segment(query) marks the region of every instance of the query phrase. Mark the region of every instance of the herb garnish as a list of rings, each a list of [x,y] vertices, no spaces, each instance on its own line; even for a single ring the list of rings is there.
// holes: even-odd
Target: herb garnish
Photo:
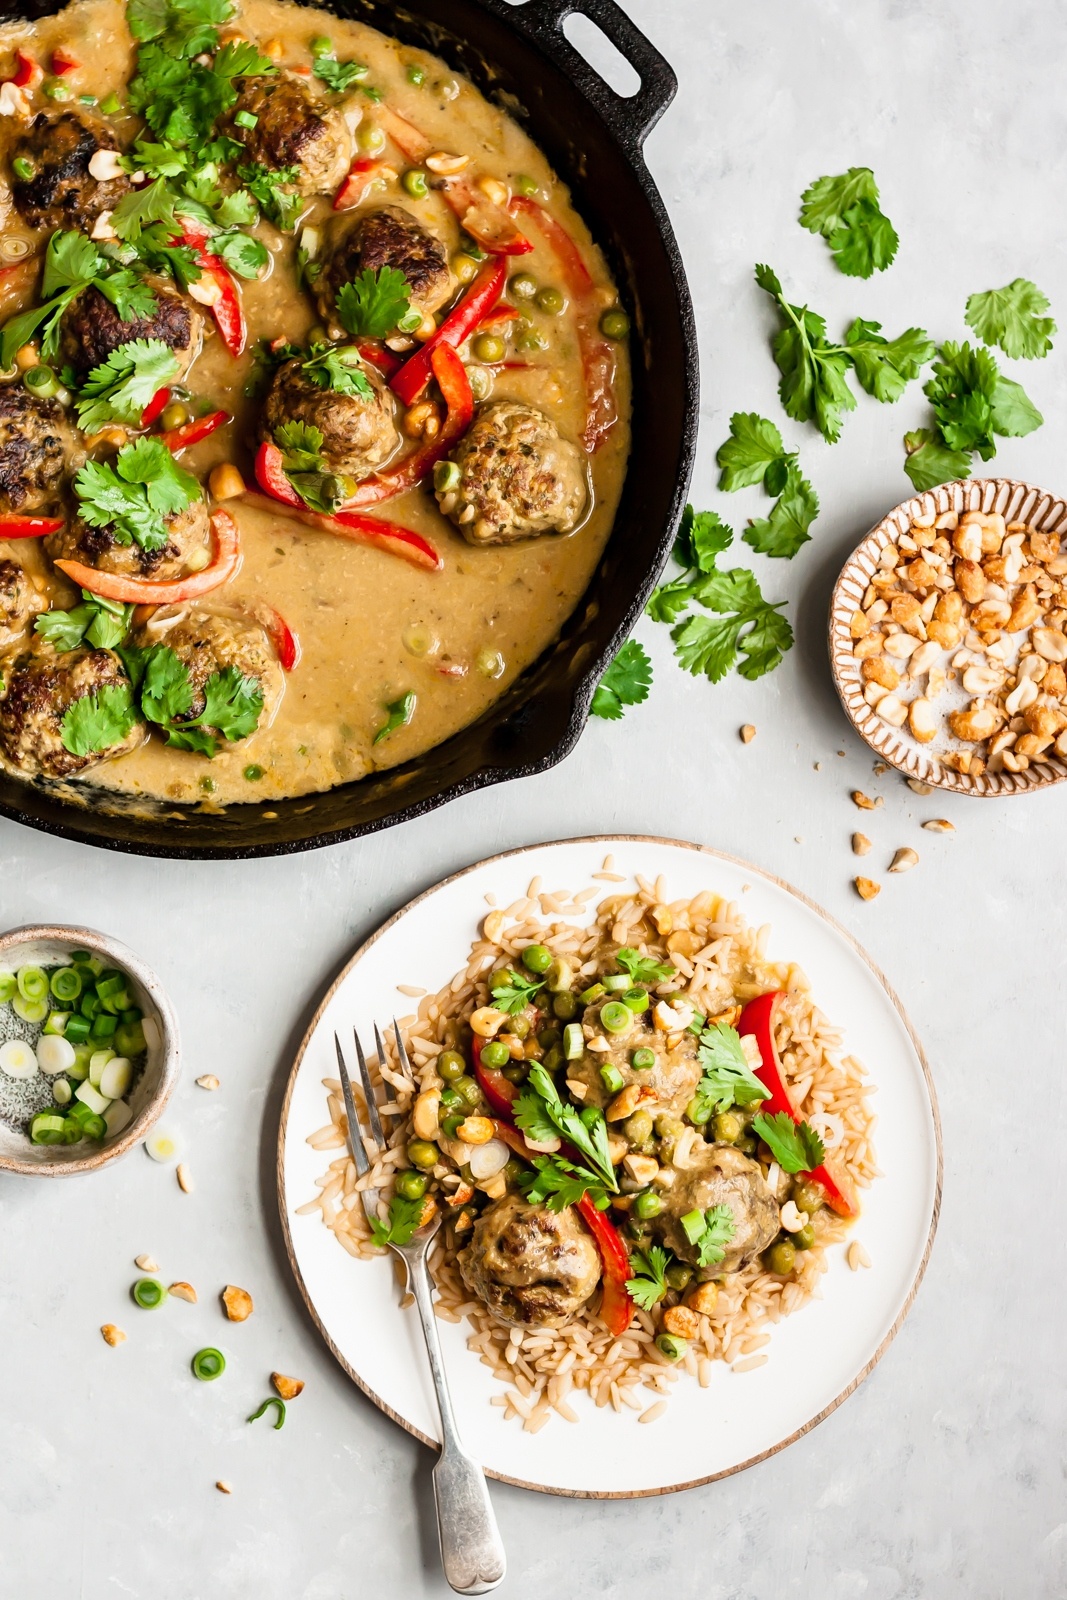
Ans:
[[[62,743],[69,752],[79,757],[104,750],[123,741],[139,720],[130,685],[123,683],[105,686],[76,700],[68,707],[61,720],[60,729]]]
[[[208,138],[215,120],[237,101],[236,79],[277,73],[277,67],[249,41],[232,41],[219,49],[218,27],[234,14],[229,0],[128,0],[127,19],[131,33],[139,43],[136,73],[129,85],[129,105],[144,116],[150,128],[171,146],[199,145]],[[193,58],[216,52],[210,67]]]
[[[801,225],[826,239],[839,270],[846,275],[869,278],[875,270],[885,270],[894,260],[899,244],[898,236],[892,224],[880,209],[878,188],[871,169],[855,166],[843,175],[819,178],[803,193],[800,217]]]
[[[747,1060],[740,1036],[734,1028],[722,1021],[703,1028],[699,1035],[698,1057],[702,1070],[702,1076],[697,1088],[697,1095],[717,1111],[724,1111],[735,1105],[746,1106],[769,1097],[770,1092],[754,1073]]]
[[[788,1113],[780,1112],[772,1115],[760,1113],[752,1119],[751,1128],[768,1146],[781,1169],[790,1174],[815,1171],[825,1160],[825,1146],[819,1134],[806,1122],[795,1123]]]
[[[725,1255],[725,1247],[736,1234],[736,1224],[732,1208],[726,1204],[720,1204],[704,1212],[696,1209],[680,1217],[680,1224],[689,1242],[697,1249],[699,1266],[704,1267],[721,1261]]]
[[[389,1220],[387,1225],[377,1218],[368,1218],[374,1244],[381,1248],[391,1245],[404,1245],[410,1242],[418,1228],[426,1205],[426,1198],[412,1199],[397,1194],[389,1201]]]
[[[72,650],[84,643],[97,648],[113,648],[124,641],[128,633],[134,607],[97,596],[83,588],[83,603],[68,611],[50,610],[37,616],[34,629],[60,652]]]
[[[654,958],[643,956],[636,950],[630,947],[622,947],[615,951],[614,960],[629,976],[632,984],[653,984],[667,979],[674,975],[676,970],[672,965],[656,962]]]
[[[652,680],[652,666],[646,651],[638,641],[631,639],[623,645],[605,672],[594,693],[589,714],[613,721],[621,718],[625,707],[639,704],[647,700]]]
[[[171,348],[159,339],[141,339],[121,345],[108,356],[107,360],[92,369],[82,385],[77,403],[78,422],[84,432],[93,433],[105,423],[114,421],[137,426],[146,407],[158,391],[170,383],[178,374],[179,364]]]
[[[311,345],[301,362],[301,370],[317,387],[367,400],[373,399],[374,390],[363,368],[363,359],[355,346],[338,346],[320,343]]]
[[[410,305],[410,287],[403,273],[391,266],[383,266],[376,272],[367,269],[351,282],[343,285],[337,297],[337,316],[347,331],[355,337],[382,339],[396,331],[411,331],[421,323],[421,314]]]
[[[1017,278],[1002,289],[972,294],[967,300],[965,314],[967,324],[984,344],[998,346],[1008,357],[1029,359],[1044,358],[1052,348],[1052,339],[1057,331],[1055,320],[1043,314],[1051,309],[1047,297],[1029,280]]]
[[[593,1106],[579,1112],[569,1103],[562,1100],[552,1079],[542,1066],[533,1063],[524,1091],[514,1102],[515,1123],[536,1143],[543,1143],[558,1137],[566,1139],[584,1159],[591,1182],[613,1193],[619,1190],[610,1154],[606,1122],[602,1111]],[[577,1173],[582,1170],[567,1160],[563,1170]]]
[[[123,447],[111,463],[92,460],[86,462],[73,480],[79,513],[90,526],[109,529],[116,543],[127,546],[133,541],[146,551],[162,549],[170,538],[164,518],[181,513],[203,496],[198,480],[178,464],[161,440],[145,436]]]
[[[321,53],[316,56],[313,68],[313,74],[327,85],[330,90],[337,93],[343,92],[354,82],[360,82],[368,76],[369,69],[366,65],[354,60],[339,62],[333,54]]]
[[[506,968],[499,975],[494,974],[490,982],[490,993],[493,1006],[498,1010],[507,1014],[513,1014],[524,1009],[545,986],[545,978]]]
[[[719,487],[729,492],[761,483],[769,495],[778,496],[767,519],[752,519],[742,538],[758,553],[791,559],[809,538],[808,530],[819,513],[819,501],[811,485],[800,472],[797,452],[786,452],[779,430],[773,423],[755,413],[735,413],[730,420],[730,438],[720,447],[717,457],[721,469]]]
[[[42,360],[53,361],[59,353],[61,317],[82,290],[92,284],[114,305],[120,318],[149,317],[157,310],[157,298],[133,271],[105,255],[81,233],[56,231],[46,246],[40,305],[11,318],[4,326],[0,347],[0,365],[9,369],[18,349],[40,332]]]
[[[630,1266],[634,1276],[626,1282],[626,1288],[631,1298],[644,1310],[651,1311],[667,1293],[668,1287],[665,1275],[670,1259],[669,1252],[659,1246],[652,1246],[646,1252],[635,1251],[630,1254]]]
[[[160,644],[143,649],[130,648],[120,649],[120,655],[139,694],[142,714],[165,733],[168,745],[214,758],[218,748],[218,738],[234,742],[250,735],[257,727],[264,700],[259,682],[230,665],[210,675],[201,688],[205,703],[199,715],[189,716],[195,693],[188,667],[171,647]]]
[[[532,1204],[545,1204],[550,1211],[558,1212],[579,1202],[585,1194],[590,1194],[594,1201],[605,1199],[608,1194],[604,1184],[595,1171],[586,1166],[574,1163],[560,1155],[534,1157],[531,1163],[535,1171],[522,1174],[520,1179],[526,1199]]]
[[[305,204],[304,199],[294,187],[299,176],[299,169],[294,166],[272,169],[256,162],[238,167],[237,177],[262,208],[264,214],[283,232],[293,228]]]
[[[414,714],[417,698],[415,693],[409,691],[394,701],[386,704],[387,721],[375,734],[372,741],[375,745],[387,738],[394,732],[410,723]]]
[[[308,506],[328,516],[350,496],[353,486],[350,480],[331,471],[323,454],[324,436],[318,427],[302,421],[296,420],[281,424],[274,430],[274,440],[281,451],[283,469],[290,482]]]

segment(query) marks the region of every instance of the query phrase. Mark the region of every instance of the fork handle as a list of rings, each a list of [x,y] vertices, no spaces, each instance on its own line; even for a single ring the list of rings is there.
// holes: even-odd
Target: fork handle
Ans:
[[[419,1312],[442,1426],[442,1448],[433,1479],[442,1560],[446,1579],[455,1592],[470,1595],[484,1594],[498,1587],[506,1573],[506,1558],[482,1467],[462,1448],[446,1379],[426,1260],[410,1263],[410,1281]]]

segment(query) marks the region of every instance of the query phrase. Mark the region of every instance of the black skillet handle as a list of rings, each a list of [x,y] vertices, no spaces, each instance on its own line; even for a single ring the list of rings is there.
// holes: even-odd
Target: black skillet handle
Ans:
[[[639,155],[645,139],[673,99],[679,86],[673,69],[614,0],[527,0],[522,4],[511,4],[504,0],[482,0],[535,43],[572,79],[596,108],[621,146],[631,154]],[[632,97],[621,96],[607,84],[574,47],[563,32],[563,21],[572,14],[581,14],[594,21],[638,73],[641,86]]]

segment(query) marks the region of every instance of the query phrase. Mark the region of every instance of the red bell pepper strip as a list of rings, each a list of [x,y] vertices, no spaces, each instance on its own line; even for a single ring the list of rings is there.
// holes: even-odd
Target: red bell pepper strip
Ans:
[[[576,1209],[593,1236],[601,1256],[603,1268],[602,1298],[599,1315],[613,1337],[619,1337],[627,1331],[633,1318],[634,1304],[625,1286],[631,1275],[628,1251],[618,1231],[606,1215],[598,1210],[587,1191],[577,1202]]]
[[[141,428],[148,428],[161,414],[168,404],[170,396],[170,387],[163,387],[157,391],[143,411],[140,422]]]
[[[737,1025],[740,1036],[753,1035],[759,1048],[762,1064],[754,1073],[770,1092],[770,1097],[762,1102],[760,1110],[769,1115],[785,1112],[796,1124],[804,1120],[794,1101],[782,1070],[774,1037],[774,1013],[783,991],[772,991],[757,997],[744,1007]],[[825,1189],[830,1207],[841,1216],[852,1217],[859,1214],[859,1204],[852,1182],[842,1168],[828,1160],[808,1175]]]
[[[374,158],[359,158],[352,163],[349,172],[339,188],[333,200],[333,208],[335,212],[348,210],[361,205],[370,192],[376,179],[381,163]]]
[[[379,342],[368,340],[357,341],[356,347],[363,360],[376,367],[388,380],[403,366],[403,358]]]
[[[170,430],[164,431],[158,436],[160,440],[173,453],[177,453],[198,443],[222,426],[232,420],[231,416],[223,410],[219,410]]]
[[[79,69],[80,63],[75,59],[69,56],[60,48],[52,52],[51,61],[51,70],[54,75],[62,76]]]
[[[470,426],[474,408],[473,395],[465,367],[453,348],[447,344],[437,344],[430,353],[430,365],[446,403],[446,416],[438,433],[405,456],[394,466],[363,481],[342,509],[347,510],[378,504],[416,486],[431,472],[436,463],[446,456]]]
[[[139,605],[159,605],[176,603],[195,598],[219,588],[237,573],[241,560],[240,543],[236,522],[229,512],[217,508],[210,517],[216,545],[214,558],[209,565],[199,572],[172,580],[139,579],[100,571],[76,561],[58,560],[55,564],[74,583],[104,598]]]
[[[43,80],[44,74],[43,69],[33,57],[20,49],[16,51],[16,71],[10,81],[17,87],[30,90],[35,90]]]
[[[472,1052],[474,1072],[477,1081],[496,1116],[505,1120],[509,1125],[513,1124],[513,1109],[520,1092],[518,1087],[505,1078],[501,1070],[487,1066],[482,1060],[483,1043],[476,1040]],[[514,1150],[529,1157],[530,1153],[525,1147],[525,1140],[521,1140],[524,1150],[518,1150],[512,1139],[502,1134]],[[512,1125],[512,1133],[517,1132]]]
[[[312,511],[299,502],[294,506],[250,491],[241,498],[251,506],[355,542],[366,543],[407,560],[412,564],[429,571],[441,570],[443,562],[435,547],[414,531],[384,520],[357,513],[338,512],[332,517]]]
[[[503,259],[498,257],[485,262],[470,288],[430,339],[409,358],[390,381],[390,386],[405,405],[409,406],[419,399],[428,384],[433,371],[431,363],[434,350],[443,345],[455,350],[468,339],[479,323],[498,303],[506,282],[507,270]]]
[[[16,513],[0,514],[0,541],[42,537],[57,533],[64,525],[64,518],[41,517]]]
[[[539,203],[527,197],[514,196],[510,209],[531,216],[550,245],[560,265],[567,288],[575,308],[578,339],[586,391],[587,418],[582,440],[588,452],[595,452],[617,418],[614,390],[615,354],[611,344],[599,331],[599,314],[595,285],[576,243],[564,227]]]
[[[267,602],[258,600],[251,604],[248,608],[263,626],[270,637],[281,666],[286,673],[292,672],[298,663],[301,655],[301,649],[299,641],[279,612]]]
[[[462,176],[443,180],[442,191],[447,202],[457,217],[463,230],[473,238],[479,246],[491,254],[511,257],[529,253],[534,245],[518,228],[507,210],[476,190]]]
[[[284,470],[284,459],[281,448],[266,440],[259,446],[254,461],[255,478],[261,489],[274,501],[295,508],[305,508],[305,504],[293,486]]]
[[[247,331],[239,292],[234,277],[221,259],[206,248],[211,235],[207,229],[195,219],[182,216],[178,241],[193,251],[201,276],[189,286],[189,295],[211,311],[227,350],[235,358],[242,354],[247,340]]]
[[[435,149],[433,142],[413,124],[384,102],[379,102],[374,113],[376,122],[409,161],[419,164]]]

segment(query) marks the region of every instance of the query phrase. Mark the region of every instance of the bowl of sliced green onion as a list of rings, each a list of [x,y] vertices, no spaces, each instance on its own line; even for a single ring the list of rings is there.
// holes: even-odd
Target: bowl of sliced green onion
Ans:
[[[0,1169],[44,1177],[94,1171],[145,1138],[167,1102],[179,1073],[179,1030],[170,1003],[155,974],[121,942],[86,928],[31,925],[0,935]]]

